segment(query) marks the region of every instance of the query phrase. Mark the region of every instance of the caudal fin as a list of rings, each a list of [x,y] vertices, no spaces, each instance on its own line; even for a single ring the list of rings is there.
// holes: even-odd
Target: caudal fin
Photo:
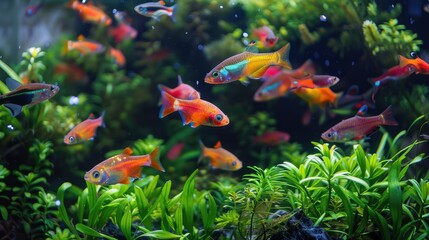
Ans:
[[[166,92],[165,91],[161,91],[162,99],[162,105],[160,110],[159,117],[162,118],[178,110],[178,100]]]
[[[287,69],[291,69],[291,65],[289,59],[290,47],[290,43],[287,44],[277,51],[277,54],[278,52],[280,58],[278,63],[277,64]]]
[[[150,154],[151,163],[150,166],[160,171],[165,172],[165,170],[161,164],[160,160],[159,159],[159,146],[155,148]]]
[[[389,125],[394,126],[398,125],[398,123],[395,119],[393,115],[392,107],[390,106],[380,114],[380,116],[382,120],[382,125]]]

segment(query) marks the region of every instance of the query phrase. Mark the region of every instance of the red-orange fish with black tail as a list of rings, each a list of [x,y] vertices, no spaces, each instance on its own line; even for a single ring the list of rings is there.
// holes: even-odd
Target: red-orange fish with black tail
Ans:
[[[159,147],[156,147],[150,154],[137,156],[130,156],[134,153],[131,148],[127,147],[123,151],[122,153],[107,159],[102,162],[98,164],[89,171],[84,175],[84,179],[89,182],[99,185],[110,185],[120,183],[125,184],[129,184],[132,178],[141,178],[142,172],[142,167],[149,166],[165,173],[165,171],[161,164],[159,160]]]
[[[394,119],[392,109],[390,105],[384,112],[377,116],[369,117],[362,117],[358,115],[348,119],[342,121],[323,133],[321,137],[325,140],[329,142],[344,142],[354,140],[359,140],[364,138],[378,129],[382,125],[388,125],[393,126],[398,125],[397,121]]]

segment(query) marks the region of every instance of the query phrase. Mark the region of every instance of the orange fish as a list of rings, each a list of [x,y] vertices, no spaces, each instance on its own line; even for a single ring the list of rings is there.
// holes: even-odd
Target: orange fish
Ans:
[[[232,171],[236,171],[242,168],[242,163],[235,155],[223,148],[222,147],[220,141],[218,141],[214,147],[215,148],[209,148],[205,146],[204,145],[201,140],[199,141],[202,152],[200,158],[200,160],[204,158],[208,158],[209,160],[209,164],[212,168],[225,170]]]
[[[176,88],[172,89],[165,86],[161,84],[158,84],[158,88],[162,91],[164,91],[176,98],[188,100],[196,99],[200,98],[200,95],[198,91],[197,91],[191,86],[187,84],[184,84],[179,74],[178,76],[178,85]]]
[[[190,125],[193,129],[201,125],[217,127],[224,126],[229,124],[229,118],[217,107],[213,104],[209,102],[199,99],[187,100],[175,98],[166,92],[161,90],[162,98],[162,105],[159,116],[162,118],[178,110],[182,118],[183,125],[191,124]]]
[[[105,47],[101,44],[97,42],[90,40],[85,40],[83,36],[81,35],[78,37],[78,41],[70,41],[70,40],[66,42],[65,47],[63,52],[66,53],[72,50],[76,50],[80,52],[83,55],[91,53],[100,53],[104,51]]]
[[[84,179],[89,182],[99,185],[110,185],[120,183],[125,184],[129,184],[131,178],[140,178],[142,174],[142,166],[150,166],[160,171],[165,172],[159,160],[159,147],[156,147],[151,153],[146,155],[132,156],[131,155],[133,152],[131,148],[127,147],[123,151],[122,153],[107,159],[97,165],[85,174]]]
[[[429,64],[422,59],[418,57],[417,57],[414,59],[409,59],[400,55],[399,56],[400,62],[399,66],[402,67],[404,67],[411,64],[412,65],[414,65],[416,69],[415,72],[417,74],[421,73],[422,74],[429,74]]]
[[[331,104],[335,105],[337,100],[340,95],[340,94],[335,93],[329,88],[317,88],[313,89],[307,88],[299,88],[293,91],[293,92],[299,97],[305,101],[309,104],[310,108],[313,108],[314,106],[318,106],[324,110],[327,104]]]
[[[93,140],[96,134],[96,129],[100,126],[105,127],[105,125],[103,119],[105,112],[103,112],[101,116],[99,118],[95,119],[94,115],[91,113],[87,119],[76,126],[64,137],[64,143],[69,144],[74,144],[82,142],[82,141]]]
[[[78,1],[79,0],[70,0],[70,2],[66,6],[77,11],[80,15],[83,21],[91,22],[99,24],[106,26],[109,26],[112,22],[111,18],[107,15],[104,11],[97,7],[92,5],[92,3],[87,4],[83,4]]]
[[[246,81],[246,77],[254,79],[260,79],[271,65],[278,65],[291,70],[291,66],[289,60],[289,56],[290,44],[287,44],[277,51],[270,53],[257,53],[257,48],[249,44],[245,52],[230,57],[223,61],[211,70],[205,77],[205,82],[211,84],[223,84],[238,80],[242,81]]]
[[[126,61],[125,57],[121,51],[112,47],[111,46],[109,53],[109,55],[115,59],[115,63],[119,66],[121,67],[125,65]]]

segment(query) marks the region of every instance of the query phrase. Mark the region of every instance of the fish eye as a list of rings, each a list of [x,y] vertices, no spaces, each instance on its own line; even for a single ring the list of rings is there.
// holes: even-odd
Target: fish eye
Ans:
[[[236,161],[234,161],[230,164],[234,167],[236,166]]]
[[[333,136],[333,134],[331,133],[327,133],[326,136],[328,138],[332,138]]]
[[[92,174],[92,176],[96,179],[100,177],[100,175],[99,171],[94,171]]]
[[[221,114],[217,114],[215,117],[217,121],[222,121],[223,117]]]
[[[52,85],[50,88],[50,91],[54,91],[55,89],[54,85],[53,87]]]
[[[69,139],[70,142],[74,142],[75,140],[76,139],[72,136],[70,136]]]
[[[212,73],[212,77],[217,78],[219,77],[219,72],[218,71],[215,71]]]

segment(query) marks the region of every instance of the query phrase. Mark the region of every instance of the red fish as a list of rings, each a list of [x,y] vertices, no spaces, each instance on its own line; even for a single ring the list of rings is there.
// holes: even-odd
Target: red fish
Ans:
[[[89,140],[93,140],[96,134],[96,129],[100,126],[105,127],[105,125],[103,119],[105,113],[103,112],[101,116],[99,118],[95,119],[94,115],[91,113],[88,118],[84,121],[75,126],[64,138],[64,143],[69,144],[74,144]]]
[[[254,35],[259,39],[259,41],[263,43],[265,47],[269,48],[274,47],[277,41],[278,41],[278,37],[276,37],[273,31],[267,26],[263,26],[263,27],[258,28],[253,31]]]
[[[185,143],[181,142],[179,142],[172,146],[172,147],[167,153],[167,158],[171,161],[172,161],[178,158],[178,157],[181,153],[185,145]]]
[[[226,170],[230,171],[234,171],[238,170],[242,168],[242,163],[235,155],[223,148],[222,147],[220,141],[218,141],[214,147],[215,148],[209,148],[205,146],[204,145],[201,140],[199,141],[202,152],[200,158],[200,160],[204,158],[208,158],[209,160],[209,164],[212,168]]]
[[[399,56],[400,63],[399,65],[400,67],[404,67],[411,64],[411,65],[415,66],[416,70],[415,69],[416,74],[420,74],[418,73],[425,74],[429,74],[429,64],[422,59],[418,57],[414,59],[409,59],[400,55]]]
[[[394,118],[391,107],[390,105],[384,112],[377,116],[369,117],[362,117],[358,115],[351,118],[346,119],[337,124],[322,134],[321,137],[325,140],[329,142],[344,142],[352,140],[359,140],[364,138],[378,129],[382,125],[389,125],[394,126],[398,124]]]
[[[135,29],[131,26],[127,24],[123,23],[119,23],[117,26],[109,30],[109,34],[113,37],[116,43],[120,43],[127,39],[134,39],[137,35],[137,30]]]
[[[121,51],[112,47],[111,46],[109,53],[110,56],[114,58],[116,64],[121,67],[125,65],[126,61],[125,57]]]
[[[209,102],[200,99],[186,100],[175,98],[166,92],[161,90],[162,100],[162,105],[159,116],[162,118],[178,110],[182,118],[183,125],[191,124],[190,125],[193,129],[201,125],[217,127],[224,126],[229,124],[229,118],[217,107],[213,104]]]
[[[266,132],[259,136],[257,136],[253,137],[253,143],[255,144],[259,144],[267,146],[277,146],[281,144],[289,141],[290,137],[290,135],[288,133],[279,131],[266,131]]]
[[[87,4],[83,4],[78,1],[79,0],[70,0],[70,2],[66,6],[77,11],[80,15],[83,21],[91,22],[99,24],[106,26],[108,26],[111,24],[112,20],[104,11],[97,7],[92,5],[92,3]]]
[[[160,91],[164,91],[168,93],[172,96],[176,98],[188,100],[198,99],[201,97],[200,96],[199,92],[194,89],[194,88],[187,84],[184,84],[179,74],[178,77],[178,85],[176,88],[172,89],[165,86],[161,84],[158,84],[158,89],[159,87]]]
[[[110,185],[119,183],[124,184],[129,184],[132,177],[133,178],[140,178],[142,174],[142,167],[146,166],[150,166],[160,171],[165,172],[159,160],[159,147],[156,147],[150,154],[137,156],[131,156],[133,152],[131,148],[126,147],[121,154],[112,157],[105,160],[94,167],[89,171],[85,174],[84,179],[89,182],[99,185]]]
[[[395,80],[393,81],[400,80],[406,78],[418,70],[416,68],[413,64],[407,64],[409,65],[402,66],[398,65],[393,67],[389,69],[384,73],[380,76],[371,80],[372,85],[374,86],[374,90],[372,95],[372,99],[374,102],[375,95],[378,91],[380,87],[384,85],[390,80]]]

